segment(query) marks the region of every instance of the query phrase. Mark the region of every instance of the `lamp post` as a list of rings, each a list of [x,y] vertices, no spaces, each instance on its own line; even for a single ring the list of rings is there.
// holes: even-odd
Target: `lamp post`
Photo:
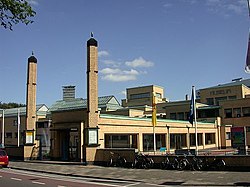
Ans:
[[[4,129],[5,126],[4,121],[4,109],[0,109],[2,112],[2,140],[1,145],[4,149],[4,140],[5,136],[4,138],[5,134]]]

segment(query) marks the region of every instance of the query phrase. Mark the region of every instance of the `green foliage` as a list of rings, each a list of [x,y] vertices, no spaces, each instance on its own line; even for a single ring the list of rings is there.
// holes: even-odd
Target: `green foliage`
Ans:
[[[0,102],[0,108],[3,109],[7,109],[21,107],[26,106],[24,104],[12,103],[14,102],[4,103]]]
[[[27,1],[28,0],[0,0],[0,24],[6,29],[10,29],[11,31],[14,24],[23,23],[27,25],[34,22],[29,18],[36,16],[35,15],[36,13],[32,8]]]

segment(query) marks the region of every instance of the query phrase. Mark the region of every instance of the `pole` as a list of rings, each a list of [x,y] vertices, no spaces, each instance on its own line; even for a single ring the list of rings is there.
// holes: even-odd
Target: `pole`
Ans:
[[[19,138],[20,130],[20,108],[18,108],[18,113],[17,126],[17,145],[19,148],[20,140],[20,136]]]
[[[193,95],[193,99],[194,97],[193,102],[194,113],[194,117],[195,131],[195,135],[196,149],[196,157],[198,154],[198,139],[197,128],[197,124],[196,109],[196,100],[195,102],[196,96],[195,87],[194,86],[192,87],[193,91],[192,89]]]
[[[154,150],[154,154],[156,151],[156,136],[155,132],[156,120],[156,110],[155,95],[153,91],[152,104],[152,118],[153,132],[153,140]]]
[[[4,109],[0,109],[2,110],[2,119],[3,117],[2,124],[2,147],[4,148],[5,132],[4,127],[5,127],[4,120],[5,116],[4,118]]]

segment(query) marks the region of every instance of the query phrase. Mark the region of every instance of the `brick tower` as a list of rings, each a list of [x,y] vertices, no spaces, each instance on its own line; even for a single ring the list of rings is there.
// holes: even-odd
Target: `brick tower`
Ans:
[[[91,33],[91,37],[87,42],[87,110],[88,114],[87,121],[87,127],[96,127],[98,124],[98,48],[97,50],[98,45],[97,41],[94,39],[92,34]]]
[[[27,79],[26,104],[26,120],[25,131],[24,154],[24,160],[26,160],[32,157],[32,151],[35,141],[36,118],[36,94],[37,74],[37,60],[33,55],[33,52],[32,55],[28,59]]]
[[[98,120],[99,116],[98,111],[98,48],[97,50],[98,45],[97,41],[93,38],[93,34],[91,32],[91,37],[87,42],[87,117],[85,127],[85,135],[84,133],[85,139],[85,148],[84,153],[85,151],[84,160],[89,164],[90,164],[94,163],[95,159],[96,152],[98,145]]]

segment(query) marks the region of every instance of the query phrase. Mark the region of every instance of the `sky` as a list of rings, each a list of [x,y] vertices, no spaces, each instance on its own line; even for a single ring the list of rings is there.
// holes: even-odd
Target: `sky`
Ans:
[[[125,98],[126,88],[149,85],[156,85],[164,87],[165,97],[171,101],[184,100],[186,93],[190,95],[192,85],[199,89],[229,82],[233,79],[241,77],[245,79],[250,79],[250,75],[244,71],[249,31],[249,20],[247,4],[247,0],[125,0],[75,0],[71,1],[65,0],[28,0],[36,12],[33,24],[28,25],[20,24],[14,26],[12,31],[0,27],[0,73],[1,79],[0,102],[9,102],[26,103],[27,60],[34,50],[34,56],[38,59],[37,104],[45,104],[49,107],[58,100],[62,100],[62,86],[72,85],[76,86],[76,98],[86,98],[87,79],[86,74],[86,66],[87,55],[86,42],[90,37],[90,33],[94,32],[94,37],[98,42],[99,88],[98,92],[100,96],[114,95],[119,101]]]

